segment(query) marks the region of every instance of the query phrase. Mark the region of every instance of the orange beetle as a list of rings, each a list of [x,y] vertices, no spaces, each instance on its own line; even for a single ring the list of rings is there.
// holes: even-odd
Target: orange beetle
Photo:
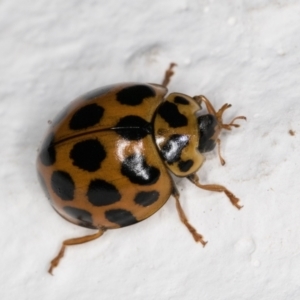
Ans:
[[[178,93],[172,93],[167,96],[167,86],[173,73],[175,64],[171,64],[166,73],[162,84],[121,83],[104,87],[93,91],[72,102],[53,122],[40,150],[37,161],[38,176],[42,186],[54,209],[66,220],[80,226],[99,230],[94,234],[64,241],[58,254],[51,262],[49,273],[57,266],[64,253],[66,246],[84,243],[98,238],[108,229],[114,229],[134,224],[148,218],[162,207],[172,194],[175,199],[180,218],[192,235],[196,242],[206,244],[203,238],[188,221],[179,201],[179,194],[169,172],[181,177],[185,177],[200,188],[212,191],[224,192],[234,206],[240,209],[239,200],[224,186],[214,184],[206,185],[201,184],[196,173],[205,160],[202,153],[213,150],[217,144],[221,164],[225,163],[220,154],[220,143],[219,134],[222,129],[229,130],[240,125],[233,123],[237,119],[247,119],[243,116],[236,117],[228,124],[224,124],[222,120],[223,112],[231,106],[225,103],[217,113],[208,99],[203,96],[192,97]],[[202,114],[201,104],[205,103],[208,113]]]

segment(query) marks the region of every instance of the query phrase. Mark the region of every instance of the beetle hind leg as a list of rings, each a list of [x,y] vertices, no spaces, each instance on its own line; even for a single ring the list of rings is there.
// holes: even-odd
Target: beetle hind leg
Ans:
[[[67,246],[70,246],[85,243],[96,239],[102,236],[105,231],[105,229],[100,229],[97,233],[90,235],[82,237],[69,239],[64,241],[58,254],[50,263],[50,267],[48,271],[52,276],[54,274],[52,273],[54,268],[57,267],[61,259],[64,255],[65,250]]]
[[[178,65],[175,63],[170,63],[170,65],[168,69],[166,70],[164,78],[162,82],[162,85],[166,88],[169,83],[171,78],[174,74],[173,68]]]
[[[197,232],[195,228],[190,224],[181,206],[179,199],[179,193],[178,191],[174,186],[172,194],[175,199],[176,203],[176,207],[181,221],[187,228],[192,235],[194,239],[196,242],[200,242],[203,246],[204,247],[207,243],[208,242],[204,241],[203,236]]]
[[[244,206],[239,205],[239,198],[238,198],[231,192],[225,187],[221,185],[212,184],[204,185],[200,183],[199,178],[195,173],[188,176],[187,175],[187,179],[188,179],[198,187],[206,190],[218,192],[224,192],[229,199],[230,201],[236,208],[240,209]]]

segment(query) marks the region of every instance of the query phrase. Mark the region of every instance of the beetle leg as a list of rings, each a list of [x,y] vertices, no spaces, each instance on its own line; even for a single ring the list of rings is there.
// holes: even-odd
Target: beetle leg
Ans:
[[[176,203],[176,207],[181,221],[187,228],[192,235],[194,239],[196,242],[200,242],[203,246],[203,247],[205,246],[207,242],[203,240],[203,236],[197,232],[195,228],[190,224],[183,210],[179,201],[179,193],[176,187],[174,186],[172,194],[175,199]]]
[[[60,260],[64,255],[65,250],[66,246],[68,246],[80,244],[88,242],[96,239],[102,236],[105,231],[105,229],[100,229],[97,233],[90,235],[82,237],[69,239],[64,241],[62,244],[61,248],[57,256],[51,261],[51,265],[48,271],[51,275],[53,275],[52,272],[54,268],[58,266]]]
[[[168,69],[166,70],[164,78],[162,82],[162,84],[165,88],[169,84],[170,80],[174,73],[173,68],[178,65],[175,63],[170,63],[170,65]]]
[[[226,124],[222,124],[222,128],[227,130],[231,130],[231,127],[234,127],[237,128],[241,126],[239,124],[235,124],[234,121],[238,119],[246,120],[248,119],[244,116],[237,116],[239,117],[235,117],[230,123]]]
[[[217,113],[214,108],[210,101],[203,95],[196,95],[198,96],[194,96],[193,99],[198,103],[201,108],[202,106],[203,101],[205,105],[208,112],[209,113],[215,116],[216,116]]]
[[[244,206],[239,205],[239,199],[231,192],[228,189],[221,185],[212,184],[206,185],[202,185],[199,181],[199,177],[194,173],[186,177],[188,179],[198,187],[206,190],[218,192],[224,192],[231,202],[236,208],[240,209]]]
[[[218,155],[222,166],[225,165],[226,162],[225,161],[221,155],[221,141],[219,137],[216,141],[218,148]]]

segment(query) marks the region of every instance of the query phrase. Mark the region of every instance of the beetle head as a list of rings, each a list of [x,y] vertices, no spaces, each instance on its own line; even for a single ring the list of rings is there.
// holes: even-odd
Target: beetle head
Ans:
[[[222,157],[220,153],[220,141],[219,136],[222,129],[230,130],[234,127],[238,127],[241,125],[233,123],[235,120],[240,119],[246,120],[246,116],[239,116],[234,118],[230,123],[226,124],[223,123],[222,117],[225,110],[231,107],[231,105],[226,103],[216,112],[209,100],[204,96],[195,96],[193,100],[196,100],[200,106],[204,102],[207,108],[208,114],[204,115],[197,116],[198,125],[199,129],[199,143],[198,148],[201,153],[210,151],[214,149],[218,142],[218,152],[221,163],[223,165],[225,164],[225,160]]]
[[[207,115],[202,115],[197,118],[198,122],[199,131],[200,135],[200,139],[198,148],[201,153],[207,152],[210,151],[214,149],[216,145],[216,139],[218,138],[220,130],[218,124],[217,117],[212,114],[205,114]]]

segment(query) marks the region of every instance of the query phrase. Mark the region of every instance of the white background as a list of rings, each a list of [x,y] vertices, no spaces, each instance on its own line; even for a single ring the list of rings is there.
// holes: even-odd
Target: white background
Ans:
[[[265,299],[300,299],[300,186],[299,182],[300,56],[300,2],[296,0],[250,0],[242,1],[186,0],[182,1],[70,0],[0,0],[0,131],[1,137],[0,160],[0,203],[1,215],[0,300],[29,299],[131,299],[212,299],[216,300]],[[205,94],[218,108],[227,101],[234,106],[224,114],[227,121],[237,115],[246,115],[248,119],[240,128],[222,134],[222,151],[227,164],[222,168],[215,152],[209,153],[205,164],[198,173],[203,183],[217,183],[225,185],[240,198],[244,207],[240,212],[230,204],[225,195],[198,189],[183,178],[178,184],[182,203],[191,223],[210,241],[205,248],[195,242],[180,221],[172,197],[160,211],[142,223],[126,228],[107,232],[99,239],[90,243],[68,248],[65,256],[51,277],[47,272],[49,262],[57,253],[64,239],[85,235],[93,232],[67,222],[54,212],[43,194],[36,177],[35,162],[38,149],[51,120],[69,101],[90,90],[108,84],[127,81],[153,82],[160,83],[166,68],[171,61],[177,62],[176,74],[169,87],[170,92],[181,92],[190,95]],[[295,131],[295,136],[289,135],[289,130]]]

